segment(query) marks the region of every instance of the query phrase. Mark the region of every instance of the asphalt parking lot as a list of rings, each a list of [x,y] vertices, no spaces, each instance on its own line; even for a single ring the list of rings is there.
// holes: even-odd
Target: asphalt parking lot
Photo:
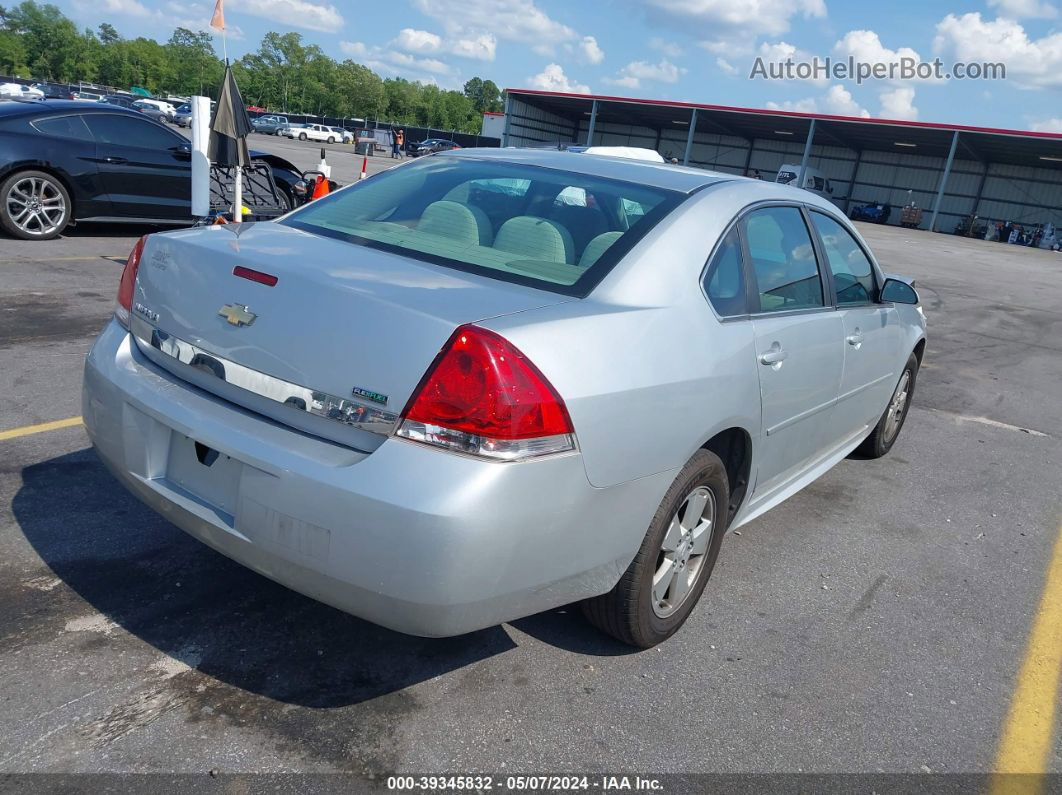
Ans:
[[[728,538],[703,600],[679,635],[651,651],[635,652],[597,633],[572,609],[553,611],[459,638],[429,641],[391,633],[295,594],[223,558],[141,505],[105,472],[78,424],[0,439],[0,772],[204,771],[348,771],[364,777],[400,772],[988,772],[995,764],[1062,518],[1062,341],[1062,255],[895,228],[860,225],[887,270],[916,277],[929,321],[929,345],[906,428],[891,454],[879,461],[847,460],[803,492]],[[111,313],[122,263],[141,229],[84,226],[50,243],[0,242],[0,432],[79,415],[82,358]],[[320,146],[255,137],[251,145],[289,156],[301,167],[313,166]],[[362,163],[349,150],[335,147],[334,178],[349,182]],[[1062,729],[1048,736],[1047,768],[1062,774]],[[1056,688],[1039,705],[1048,715],[1060,699]]]

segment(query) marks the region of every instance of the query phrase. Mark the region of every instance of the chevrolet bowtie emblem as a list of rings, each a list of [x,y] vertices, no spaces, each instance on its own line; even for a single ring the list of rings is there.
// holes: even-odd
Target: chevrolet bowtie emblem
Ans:
[[[234,304],[226,304],[219,310],[218,315],[226,319],[229,324],[239,327],[252,325],[256,319],[257,315],[249,310],[246,305]]]

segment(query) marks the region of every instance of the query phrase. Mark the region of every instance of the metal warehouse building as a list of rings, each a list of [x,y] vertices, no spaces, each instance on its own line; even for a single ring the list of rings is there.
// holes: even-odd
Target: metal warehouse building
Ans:
[[[540,146],[562,144],[623,145],[649,148],[688,165],[742,175],[757,170],[770,181],[784,163],[818,168],[834,185],[834,201],[846,211],[854,204],[882,202],[893,206],[891,222],[898,222],[899,208],[911,202],[926,210],[921,227],[950,232],[963,219],[975,214],[982,221],[1035,225],[1062,222],[1062,134],[993,129],[909,121],[859,118],[663,101],[510,89],[508,93],[502,146]]]

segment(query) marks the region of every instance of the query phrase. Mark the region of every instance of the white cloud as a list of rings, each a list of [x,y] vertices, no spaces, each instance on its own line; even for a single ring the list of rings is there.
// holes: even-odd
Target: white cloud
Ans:
[[[392,43],[396,47],[407,52],[422,53],[436,53],[442,48],[442,38],[436,34],[427,31],[410,28],[403,28]]]
[[[565,74],[562,67],[555,63],[550,63],[538,74],[528,78],[529,85],[533,88],[544,90],[569,93],[590,94],[590,86],[571,81]]]
[[[736,55],[735,48],[745,52],[751,49],[757,37],[762,35],[777,36],[789,31],[791,18],[799,15],[805,18],[826,17],[825,0],[743,0],[739,3],[732,0],[645,0],[651,17],[678,29],[704,37],[702,46],[729,49],[729,51],[710,50],[717,55]]]
[[[740,71],[728,61],[721,57],[717,57],[716,62],[717,66],[726,74],[730,76],[735,75]]]
[[[600,64],[604,59],[605,55],[594,36],[584,36],[578,46],[579,51],[583,60],[591,64]]]
[[[652,37],[649,41],[650,48],[659,51],[665,56],[673,58],[677,58],[683,56],[685,52],[684,48],[675,43],[659,37]]]
[[[1046,18],[1051,19],[1057,17],[1058,13],[1056,6],[1042,0],[988,0],[988,6],[995,8],[1000,15],[1012,18]]]
[[[230,9],[293,26],[324,32],[337,32],[344,27],[344,19],[336,7],[330,4],[318,3],[307,0],[229,0]]]
[[[664,59],[655,64],[644,61],[634,61],[629,63],[621,69],[616,77],[604,79],[607,83],[629,88],[640,88],[642,81],[669,83],[675,83],[687,70]]]
[[[786,101],[779,103],[768,100],[766,107],[772,110],[781,110],[808,113],[821,113],[842,116],[870,118],[870,113],[856,102],[850,92],[843,85],[835,84],[821,97],[809,97],[793,101]]]
[[[914,120],[918,118],[919,111],[913,104],[916,89],[908,87],[900,87],[894,89],[881,92],[880,96],[881,110],[881,116],[884,118],[906,120]]]
[[[810,63],[814,56],[810,53],[784,41],[776,42],[763,42],[755,54],[764,61],[765,66],[771,63],[784,63],[788,61],[794,63]],[[824,75],[820,76],[813,75],[805,80],[793,79],[802,82],[809,82],[820,85],[827,85],[828,77]]]
[[[338,46],[343,53],[359,60],[359,62],[382,74],[400,76],[427,83],[437,83],[439,78],[452,78],[457,74],[449,64],[435,58],[414,56],[390,47],[371,46],[359,41],[341,41]]]
[[[1055,117],[1035,122],[1031,125],[1030,130],[1037,132],[1041,132],[1062,133],[1062,118]]]
[[[126,15],[137,17],[144,17],[151,16],[152,12],[147,9],[144,5],[137,0],[102,0],[102,2],[96,2],[92,3],[93,10],[97,12],[106,12],[112,14]],[[84,7],[88,7],[88,3],[84,3]]]
[[[500,40],[518,42],[531,46],[534,51],[546,55],[552,55],[558,45],[577,42],[581,37],[574,29],[553,19],[535,5],[534,0],[464,0],[458,7],[448,0],[414,0],[415,7],[426,15],[438,21],[452,38],[465,39],[488,33]]]
[[[494,61],[496,53],[497,41],[494,35],[490,33],[477,33],[464,38],[459,38],[452,41],[447,45],[447,50],[451,53],[460,57],[486,61]]]
[[[990,21],[983,19],[978,11],[957,16],[949,13],[937,26],[937,34],[934,40],[934,51],[950,54],[960,61],[975,62],[1001,62],[1005,64],[1007,78],[1024,87],[1062,86],[1062,33],[1050,33],[1038,39],[1031,39],[1021,24],[1011,19],[1000,18]]]
[[[850,56],[857,62],[872,64],[880,63],[889,64],[899,64],[902,59],[910,59],[917,64],[923,60],[918,52],[908,47],[900,47],[894,50],[885,46],[875,31],[862,29],[848,31],[834,46],[833,51],[835,56],[842,59]],[[933,78],[920,79],[914,78],[905,82],[940,82]]]

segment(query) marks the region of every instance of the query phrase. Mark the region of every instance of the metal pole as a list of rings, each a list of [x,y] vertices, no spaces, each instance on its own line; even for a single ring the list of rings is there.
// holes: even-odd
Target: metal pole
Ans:
[[[742,176],[749,176],[749,172],[751,164],[751,160],[754,148],[754,139],[747,139],[748,149],[743,169]]]
[[[848,213],[855,182],[857,177],[857,173],[861,163],[862,150],[857,150],[857,157],[854,164],[846,195],[844,211],[847,216]]]
[[[979,182],[971,214],[974,216],[978,216],[978,210],[982,197],[984,186],[987,178],[990,165],[988,162],[983,163],[984,169]]]
[[[512,110],[511,106],[512,100],[510,96],[506,94],[505,115],[501,145],[503,148],[509,146],[510,129]]]
[[[697,118],[697,108],[692,108],[689,127],[682,165],[688,165],[691,150],[695,133]]]
[[[957,146],[960,132],[956,130],[953,135],[951,146],[949,152],[939,185],[929,226],[929,231],[935,231],[935,227],[940,207]]]
[[[801,162],[800,169],[797,180],[797,187],[803,187],[805,175],[812,145],[816,122],[816,119],[812,118],[810,123],[809,130]]]
[[[592,140],[595,128],[598,105],[598,101],[595,99],[592,103],[592,107],[587,136],[587,147],[592,146]]]

